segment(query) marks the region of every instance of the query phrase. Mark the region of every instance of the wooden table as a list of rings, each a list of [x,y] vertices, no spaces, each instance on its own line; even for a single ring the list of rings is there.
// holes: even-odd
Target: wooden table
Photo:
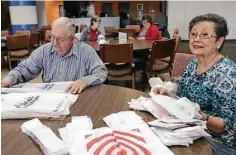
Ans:
[[[133,45],[133,50],[135,51],[139,51],[151,49],[153,41],[154,40],[128,40],[127,43],[132,43]],[[95,41],[88,41],[90,42],[85,42],[88,44],[96,50],[97,52],[100,51],[99,44]],[[110,39],[109,44],[119,44],[119,40],[111,40]]]
[[[62,121],[56,121],[40,120],[43,124],[49,127],[60,137],[58,132],[58,128],[65,127],[66,123],[71,122],[71,116],[80,116],[87,115],[91,117],[95,129],[96,128],[106,126],[102,118],[113,113],[130,110],[129,109],[127,102],[133,98],[137,98],[141,95],[148,97],[150,96],[146,93],[131,89],[116,86],[104,85],[99,85],[86,89],[79,97],[78,103],[72,107],[71,111],[71,115]],[[21,132],[20,127],[25,120],[2,120],[1,127],[2,133],[1,131],[2,149],[2,155],[42,155],[41,149],[39,148],[33,140]],[[171,147],[171,150],[177,155],[212,155],[211,150],[209,145],[206,140],[202,138],[203,139],[196,140],[193,145],[191,145],[188,147],[181,147],[179,146]],[[146,121],[150,121],[154,119],[149,113],[137,112]]]

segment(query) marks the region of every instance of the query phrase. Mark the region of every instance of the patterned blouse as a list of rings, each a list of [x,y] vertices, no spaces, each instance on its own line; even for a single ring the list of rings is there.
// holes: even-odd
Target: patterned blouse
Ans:
[[[190,100],[199,104],[202,111],[209,115],[221,118],[224,123],[224,129],[221,134],[211,133],[213,140],[218,143],[225,144],[231,148],[236,148],[236,64],[228,58],[223,57],[214,64],[209,70],[204,73],[200,75],[195,75],[197,64],[197,59],[195,58],[189,62],[179,83],[177,94],[178,96],[185,97],[189,98]]]

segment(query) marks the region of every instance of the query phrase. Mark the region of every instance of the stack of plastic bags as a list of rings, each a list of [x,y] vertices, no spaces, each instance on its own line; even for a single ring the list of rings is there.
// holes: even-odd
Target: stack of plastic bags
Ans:
[[[78,95],[74,95],[67,93],[58,93],[60,92],[42,90],[42,89],[49,89],[54,87],[56,88],[57,84],[56,83],[52,84],[33,84],[27,86],[38,86],[40,85],[40,88],[5,88],[5,89],[1,91],[5,93],[1,95],[1,107],[2,105],[1,112],[1,119],[5,119],[26,118],[31,118],[35,117],[44,118],[48,118],[50,117],[55,118],[64,117],[70,114],[70,107],[74,104],[75,104],[78,98]],[[58,91],[62,91],[59,88]],[[36,90],[40,90],[42,91],[38,91]],[[13,90],[16,89],[18,90]]]
[[[44,125],[36,118],[35,119],[28,121],[22,124],[21,128],[22,132],[31,137],[40,147],[44,153],[46,155],[62,155],[69,154],[69,151],[65,143],[56,136],[51,129]]]
[[[60,128],[59,131],[61,137],[68,147],[70,151],[70,155],[93,155],[98,154],[102,155],[121,154],[128,154],[151,155],[157,155],[161,154],[170,155],[174,155],[159,139],[142,119],[137,115],[133,112],[121,112],[116,114],[112,114],[104,118],[104,120],[109,127],[103,127],[95,129],[92,129],[91,119],[86,116],[76,117],[72,117],[72,122],[67,124],[65,128]]]
[[[206,127],[206,122],[201,120],[201,114],[199,113],[200,109],[198,104],[192,102],[186,98],[173,98],[168,96],[162,95],[155,95],[151,94],[152,98],[146,98],[141,96],[140,98],[136,99],[132,99],[131,102],[128,102],[130,108],[136,110],[147,111],[149,112],[158,119],[148,123],[152,128],[152,129],[165,145],[169,146],[176,145],[183,145],[187,146],[193,143],[193,140],[197,139],[201,137],[209,137],[210,135],[205,131]]]

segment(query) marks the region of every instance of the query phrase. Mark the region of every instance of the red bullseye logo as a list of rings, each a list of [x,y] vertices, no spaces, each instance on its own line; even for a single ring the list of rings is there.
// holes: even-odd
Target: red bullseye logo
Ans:
[[[113,132],[101,134],[98,136],[94,135],[90,135],[86,136],[87,151],[92,155],[151,155],[151,154],[148,149],[145,141],[142,137],[136,134],[134,134],[135,131],[126,132],[113,130]]]

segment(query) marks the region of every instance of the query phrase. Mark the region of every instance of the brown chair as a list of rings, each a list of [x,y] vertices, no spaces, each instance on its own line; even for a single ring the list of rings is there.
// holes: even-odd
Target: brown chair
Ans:
[[[24,31],[16,31],[15,35],[30,35],[30,31],[26,31],[22,30]]]
[[[18,35],[20,36],[15,35],[11,35],[7,37],[8,54],[7,58],[10,71],[12,68],[11,61],[17,60],[18,62],[24,59],[30,55],[30,35]]]
[[[105,34],[106,38],[113,38],[114,37],[112,33],[115,29],[115,27],[113,26],[104,26]]]
[[[45,42],[45,35],[47,30],[51,30],[51,26],[49,25],[43,25],[45,26],[41,26],[40,31],[41,43],[44,44]]]
[[[39,32],[35,33],[31,33],[30,36],[30,51],[32,52],[33,51],[40,46],[40,36]]]
[[[182,39],[181,38],[179,35],[178,30],[179,29],[175,29],[174,33],[173,34],[172,39],[175,39],[176,40],[175,51],[175,55],[177,52]],[[160,60],[167,63],[169,63],[170,59],[170,57],[166,58]],[[164,39],[160,39],[163,40],[169,40],[166,38]]]
[[[149,60],[149,62],[147,62],[146,69],[147,78],[149,79],[154,76],[159,76],[157,75],[162,74],[168,72],[170,75],[171,77],[171,72],[173,64],[174,57],[175,47],[176,42],[175,39],[172,39],[168,40],[158,40],[153,42]],[[160,61],[160,59],[167,58],[170,57],[170,60],[167,64],[166,62]]]
[[[37,31],[35,27],[33,26],[31,27],[30,28],[30,33],[36,33]]]
[[[82,32],[84,28],[88,27],[87,26],[86,24],[80,24],[80,32]]]
[[[105,63],[108,70],[108,81],[132,81],[132,88],[135,89],[135,72],[133,68],[133,45],[131,44],[101,44],[100,47],[100,56],[104,63]],[[121,65],[117,64],[120,63],[121,63]]]
[[[171,77],[172,79],[176,77],[182,76],[182,75],[184,72],[185,67],[186,67],[190,60],[191,60],[196,57],[194,56],[196,55],[181,53],[176,53],[174,61],[173,66]]]
[[[46,30],[45,35],[44,43],[47,43],[51,41],[51,30]]]
[[[120,28],[119,30],[118,28],[118,32],[128,33],[127,34],[127,38],[131,35],[133,38],[135,35],[135,30],[133,29]]]

